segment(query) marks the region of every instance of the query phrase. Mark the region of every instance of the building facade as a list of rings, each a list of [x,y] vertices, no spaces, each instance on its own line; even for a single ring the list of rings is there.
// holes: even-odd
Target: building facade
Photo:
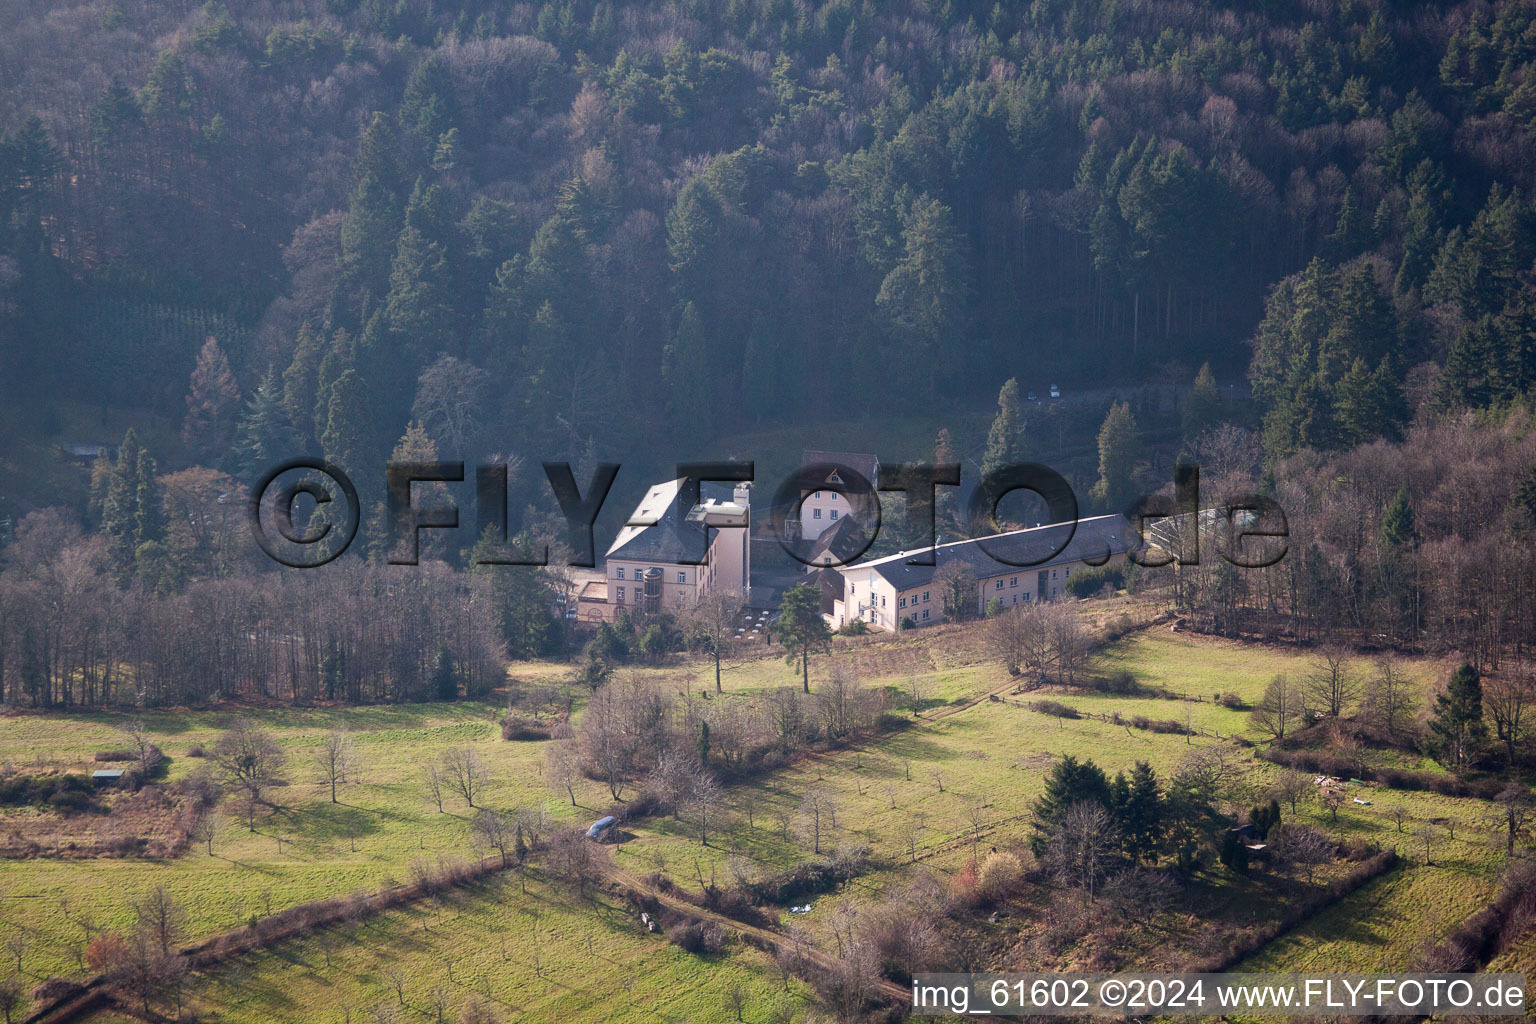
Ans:
[[[610,615],[626,609],[633,614],[686,611],[712,590],[725,590],[747,595],[750,590],[750,484],[738,484],[728,499],[716,496],[705,498],[691,510],[680,510],[677,501],[681,478],[651,487],[605,554],[606,597]],[[697,555],[704,551],[703,564],[689,564],[684,560]]]
[[[832,629],[860,619],[870,627],[894,631],[907,619],[915,626],[933,625],[946,620],[942,588],[951,579],[962,580],[969,609],[980,617],[994,598],[1004,609],[1061,597],[1073,573],[1101,564],[1130,550],[1133,532],[1123,516],[1112,515],[1080,520],[1068,538],[1069,524],[1057,524],[940,545],[932,549],[935,565],[908,565],[917,552],[908,551],[867,562],[834,569],[842,578],[840,597],[833,586],[828,617]],[[1013,565],[1009,562],[1035,562],[1029,565]]]

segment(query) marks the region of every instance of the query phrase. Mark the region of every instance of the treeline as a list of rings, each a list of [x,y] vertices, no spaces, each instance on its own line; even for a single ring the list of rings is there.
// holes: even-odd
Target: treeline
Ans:
[[[114,571],[109,538],[84,534],[64,516],[53,510],[26,518],[0,572],[0,703],[43,708],[165,705],[252,696],[295,702],[334,700],[357,702],[439,700],[482,695],[500,681],[506,652],[503,636],[504,593],[477,577],[448,571],[439,564],[391,569],[354,560],[323,572],[292,571],[200,579],[168,594],[140,585],[121,587]]]

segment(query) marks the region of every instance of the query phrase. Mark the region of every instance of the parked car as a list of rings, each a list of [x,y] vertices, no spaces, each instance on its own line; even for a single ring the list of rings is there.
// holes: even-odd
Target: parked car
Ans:
[[[1057,399],[1061,397],[1061,394],[1059,388],[1056,384],[1052,384],[1049,392],[1051,399]]]

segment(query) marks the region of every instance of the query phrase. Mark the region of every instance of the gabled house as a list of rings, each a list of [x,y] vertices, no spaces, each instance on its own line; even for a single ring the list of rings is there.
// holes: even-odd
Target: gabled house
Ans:
[[[704,594],[719,588],[747,595],[750,589],[751,563],[749,538],[751,485],[738,483],[734,491],[706,483],[701,486],[701,501],[690,510],[679,510],[677,498],[682,478],[652,486],[605,554],[606,594],[610,614],[626,609],[633,614],[682,611],[694,606]],[[703,564],[688,564],[685,559],[698,557],[704,551]]]
[[[879,483],[879,460],[874,454],[811,450],[804,450],[802,458],[802,469],[819,466],[830,467],[818,471],[829,486],[822,489],[811,488],[803,491],[801,505],[788,516],[787,525],[790,535],[810,540],[817,540],[824,531],[836,526],[852,513],[857,519],[857,512],[846,496],[835,491],[832,486],[852,485],[855,481],[843,479],[835,466],[842,466],[854,471],[878,491]],[[861,524],[866,528],[871,524]]]
[[[932,549],[935,565],[907,564],[918,552],[910,551],[835,569],[842,577],[841,595],[831,598],[830,625],[836,629],[857,618],[870,626],[894,631],[905,618],[918,627],[945,621],[943,594],[939,591],[947,576],[962,579],[971,612],[982,616],[993,599],[1005,609],[1061,597],[1072,574],[1125,553],[1134,546],[1135,530],[1122,515],[1108,515],[1079,520],[1062,550],[1051,554],[1066,539],[1071,524],[1055,524],[940,545]],[[1027,566],[1009,564],[992,556],[995,552],[1012,562],[1036,562]]]

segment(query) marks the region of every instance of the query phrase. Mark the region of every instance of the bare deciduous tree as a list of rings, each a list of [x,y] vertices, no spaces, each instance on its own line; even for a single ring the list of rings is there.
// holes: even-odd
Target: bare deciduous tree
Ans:
[[[254,831],[254,807],[263,802],[266,789],[279,782],[281,773],[286,763],[286,754],[269,733],[245,719],[240,719],[220,737],[213,749],[212,760],[224,776],[227,784],[246,793],[248,827]]]
[[[1309,797],[1315,790],[1314,782],[1306,773],[1294,768],[1287,768],[1281,774],[1275,786],[1276,798],[1287,802],[1293,815],[1296,811],[1298,803]]]
[[[1374,663],[1375,670],[1365,684],[1363,704],[1363,712],[1370,721],[1394,737],[1402,735],[1410,725],[1418,705],[1413,684],[1395,659],[1383,656]]]
[[[1328,717],[1336,719],[1343,717],[1354,705],[1360,694],[1360,685],[1354,674],[1349,652],[1343,647],[1329,646],[1323,648],[1304,681],[1304,693],[1310,708]]]
[[[315,757],[322,783],[329,785],[331,803],[337,803],[338,786],[346,784],[354,779],[361,767],[361,755],[355,742],[344,728],[327,733]]]
[[[213,844],[223,823],[223,817],[215,811],[210,810],[200,815],[191,833],[192,840],[205,844],[207,855],[211,857],[213,853]]]
[[[9,978],[0,980],[0,1015],[3,1015],[4,1024],[12,1024],[24,1004],[24,992],[22,984],[19,979]]]
[[[170,893],[163,885],[156,885],[137,901],[133,905],[137,926],[151,936],[161,954],[168,954],[181,939],[189,921],[188,912]]]
[[[564,791],[572,806],[576,806],[574,787],[576,780],[580,778],[580,751],[575,741],[567,739],[551,742],[546,750],[545,773],[547,783],[550,788]]]
[[[457,747],[444,751],[442,763],[448,786],[462,797],[470,808],[476,808],[475,800],[490,779],[490,769],[476,749],[469,747]]]
[[[1490,676],[1483,683],[1484,706],[1494,724],[1496,736],[1505,746],[1508,763],[1515,765],[1522,745],[1530,726],[1530,720],[1536,705],[1536,677],[1527,665],[1518,665],[1508,672]]]
[[[503,869],[508,866],[508,853],[514,842],[515,830],[513,823],[508,821],[506,817],[493,810],[481,809],[476,814],[472,822],[472,829],[477,842],[499,853]]]
[[[1113,819],[1105,808],[1096,801],[1079,801],[1067,809],[1048,851],[1048,861],[1064,881],[1081,890],[1085,904],[1093,902],[1098,884],[1103,877],[1118,846],[1119,838]]]
[[[1286,858],[1300,867],[1305,872],[1308,884],[1312,883],[1316,869],[1334,858],[1337,847],[1333,840],[1320,830],[1307,826],[1287,826],[1283,831],[1280,848]]]
[[[701,769],[694,777],[687,799],[691,815],[699,829],[701,845],[709,846],[709,831],[712,825],[717,823],[722,813],[724,805],[724,791],[716,777],[706,769]]]
[[[1260,733],[1274,740],[1280,740],[1295,726],[1302,714],[1302,695],[1300,687],[1286,678],[1285,674],[1278,674],[1268,683],[1262,697],[1250,714],[1251,722]]]
[[[708,592],[700,599],[688,616],[688,626],[694,645],[709,655],[713,663],[716,693],[722,692],[722,663],[729,657],[736,638],[736,630],[740,625],[744,602],[740,592],[717,588]]]

